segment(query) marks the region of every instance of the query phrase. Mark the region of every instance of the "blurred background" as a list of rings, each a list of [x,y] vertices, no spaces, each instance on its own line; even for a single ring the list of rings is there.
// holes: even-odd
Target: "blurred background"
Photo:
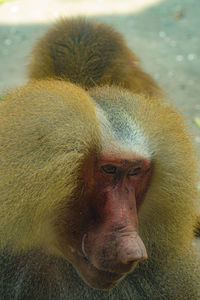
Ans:
[[[36,41],[57,18],[64,16],[78,16],[83,15],[110,24],[117,30],[123,34],[129,46],[141,59],[143,68],[156,79],[159,85],[163,88],[169,99],[187,118],[190,129],[193,134],[199,157],[200,159],[200,32],[200,0],[20,0],[16,1],[12,0],[0,0],[0,93],[4,93],[5,89],[24,84],[27,80],[26,69],[32,47]]]

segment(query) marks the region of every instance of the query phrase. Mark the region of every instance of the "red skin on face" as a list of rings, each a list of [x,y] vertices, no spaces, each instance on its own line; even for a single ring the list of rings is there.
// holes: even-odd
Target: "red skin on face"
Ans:
[[[72,252],[71,261],[86,282],[93,287],[103,289],[111,288],[128,273],[132,271],[138,262],[147,258],[147,254],[146,249],[138,233],[138,222],[137,213],[142,203],[151,176],[152,170],[150,162],[146,159],[133,153],[120,155],[116,154],[106,154],[93,161],[94,156],[90,156],[85,165],[84,179],[85,185],[84,189],[85,193],[81,199],[79,212],[87,211],[86,215],[82,213],[78,216],[80,227],[76,231],[79,235],[72,239],[71,246]],[[65,234],[69,236],[71,231],[70,226],[67,226],[70,232]]]
[[[135,266],[138,261],[145,259],[147,255],[145,247],[137,232],[137,211],[142,203],[142,199],[147,187],[151,172],[151,167],[149,161],[136,155],[130,154],[125,159],[114,155],[105,155],[97,161],[90,185],[92,191],[90,198],[96,217],[94,224],[91,227],[83,243],[84,253],[87,258],[97,269],[120,273],[124,273],[128,272]]]

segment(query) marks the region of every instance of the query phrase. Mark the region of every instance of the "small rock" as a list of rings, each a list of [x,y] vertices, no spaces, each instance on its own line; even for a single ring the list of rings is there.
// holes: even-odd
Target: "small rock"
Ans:
[[[192,53],[191,53],[187,55],[187,59],[190,61],[194,60],[196,57],[196,55]]]
[[[11,39],[6,39],[5,41],[4,39],[4,43],[6,46],[10,46],[12,43]]]
[[[162,31],[161,32],[160,30],[159,35],[161,38],[165,38],[166,37],[166,33]]]
[[[179,62],[183,61],[184,58],[183,55],[177,55],[176,58],[177,61]]]

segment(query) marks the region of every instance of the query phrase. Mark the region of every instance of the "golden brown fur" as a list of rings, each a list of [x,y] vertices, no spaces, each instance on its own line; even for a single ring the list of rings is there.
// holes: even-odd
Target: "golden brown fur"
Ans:
[[[0,299],[13,300],[53,300],[114,300],[169,299],[196,300],[200,298],[200,262],[197,250],[193,245],[195,221],[199,213],[197,184],[198,178],[196,154],[182,116],[172,107],[159,98],[160,90],[151,78],[129,62],[137,60],[125,44],[121,36],[106,25],[80,20],[62,20],[40,40],[34,49],[30,69],[31,78],[40,79],[29,82],[26,86],[15,89],[3,97],[0,107],[0,161],[2,176],[0,180],[0,282]],[[126,151],[137,152],[141,145],[146,145],[143,150],[151,161],[153,169],[151,181],[138,213],[139,232],[148,252],[148,260],[139,263],[135,270],[127,275],[112,290],[104,291],[91,288],[81,278],[71,263],[75,250],[70,243],[77,244],[93,213],[93,204],[87,198],[89,184],[88,173],[92,177],[93,165],[104,151],[112,147],[113,140],[122,146],[114,149],[122,157]],[[83,38],[83,45],[87,40],[91,48],[81,45],[79,32]],[[87,88],[87,92],[67,80]],[[133,127],[133,139],[131,140],[130,131]],[[131,92],[125,91],[122,87],[129,88]],[[42,80],[51,76],[52,80]],[[95,54],[90,57],[92,48]],[[120,85],[113,87],[108,84]]]
[[[196,159],[190,139],[185,129],[182,118],[173,108],[154,99],[154,101],[114,88],[100,88],[90,91],[90,98],[85,92],[71,84],[59,81],[35,81],[22,88],[16,89],[5,97],[1,105],[0,123],[1,129],[1,145],[0,152],[2,177],[1,182],[0,222],[1,238],[1,279],[4,286],[1,290],[1,299],[68,299],[198,299],[200,295],[199,283],[200,275],[198,255],[192,244],[194,220],[198,212]],[[114,120],[125,114],[125,122],[130,118],[140,127],[149,144],[154,170],[151,184],[139,213],[139,224],[140,234],[146,246],[149,258],[147,262],[141,264],[110,292],[100,292],[89,287],[80,280],[68,262],[59,255],[56,234],[57,223],[64,222],[65,226],[70,226],[74,215],[79,214],[77,229],[82,227],[80,213],[85,205],[82,201],[81,182],[83,162],[92,155],[97,155],[101,149],[99,142],[99,121],[95,115],[96,103]],[[77,191],[78,183],[81,188]]]
[[[142,71],[139,65],[139,60],[131,50],[127,46],[122,36],[111,27],[105,24],[86,20],[81,18],[79,19],[64,19],[59,21],[54,27],[50,28],[44,36],[37,43],[32,53],[29,68],[29,74],[31,79],[61,78],[82,86],[86,89],[100,85],[112,84],[126,88],[138,93],[145,94],[152,96],[161,94],[160,89],[151,77],[146,73]]]
[[[32,83],[23,88],[18,88],[5,96],[1,105],[1,168],[4,176],[1,181],[1,199],[0,226],[3,236],[1,234],[1,245],[5,246],[10,245],[16,249],[32,248],[46,242],[51,242],[52,233],[48,231],[49,222],[53,221],[52,209],[59,206],[60,202],[64,197],[69,198],[75,186],[78,171],[75,172],[83,157],[96,143],[96,130],[94,109],[88,96],[83,90],[67,82],[51,82]],[[16,216],[12,215],[15,210],[17,212]],[[38,229],[32,231],[33,227]],[[39,199],[47,199],[42,201]]]

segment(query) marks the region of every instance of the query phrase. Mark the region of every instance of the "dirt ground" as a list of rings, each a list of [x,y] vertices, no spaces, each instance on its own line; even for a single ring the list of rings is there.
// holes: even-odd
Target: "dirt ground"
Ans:
[[[193,134],[199,157],[200,159],[200,130],[194,121],[195,116],[200,118],[200,37],[199,33],[200,23],[200,0],[194,0],[94,0],[21,0],[17,1],[11,1],[0,5],[0,93],[8,88],[25,83],[27,79],[26,70],[29,54],[35,42],[58,17],[63,16],[70,16],[85,15],[91,18],[111,24],[115,28],[123,34],[129,46],[141,59],[144,69],[151,74],[165,91],[169,98],[183,113],[187,118],[190,129]]]

